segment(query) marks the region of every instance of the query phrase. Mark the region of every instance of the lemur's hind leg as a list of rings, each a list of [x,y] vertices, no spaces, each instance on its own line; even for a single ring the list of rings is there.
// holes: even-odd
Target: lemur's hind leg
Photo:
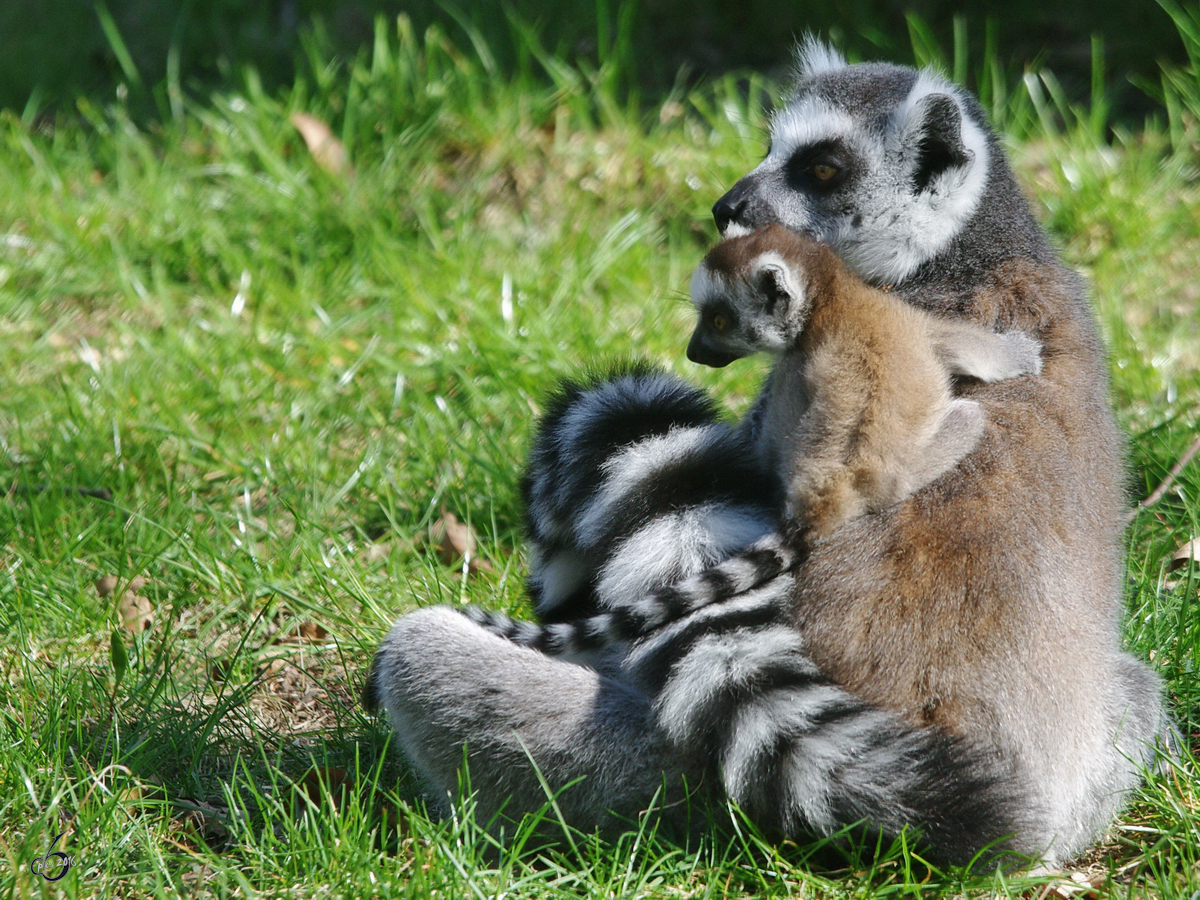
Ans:
[[[974,449],[986,427],[986,418],[981,406],[972,399],[956,398],[950,401],[933,436],[924,447],[914,449],[905,489],[906,495],[915,492],[958,465],[964,457]]]
[[[552,793],[566,823],[583,830],[620,826],[656,802],[669,806],[684,796],[685,778],[654,721],[649,700],[631,685],[584,667],[556,660],[489,634],[449,607],[430,607],[407,614],[396,622],[375,656],[365,692],[367,707],[385,711],[408,759],[444,812],[458,790],[464,754],[481,824],[500,814],[510,822],[544,807]]]

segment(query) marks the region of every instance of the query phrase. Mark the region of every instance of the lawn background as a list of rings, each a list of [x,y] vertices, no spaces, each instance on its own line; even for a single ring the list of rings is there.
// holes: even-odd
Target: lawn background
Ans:
[[[281,6],[266,15],[231,2],[164,18],[165,4],[65,4],[48,20],[20,1],[6,6],[0,29],[27,67],[7,65],[0,137],[0,563],[0,722],[0,891],[22,895],[299,894],[430,896],[856,896],[1071,893],[1062,883],[928,872],[899,847],[849,864],[762,842],[736,818],[699,846],[672,844],[646,827],[613,846],[578,835],[548,856],[489,846],[467,814],[443,824],[423,815],[419,789],[355,699],[370,655],[394,615],[423,604],[471,602],[526,613],[516,480],[532,424],[553,379],[636,354],[714,390],[735,415],[758,389],[761,361],[705,372],[684,361],[689,273],[712,238],[710,204],[762,155],[764,109],[779,97],[785,46],[737,36],[706,59],[692,33],[733,34],[715,4],[683,23],[669,5],[551,7],[540,20],[518,5],[502,18],[417,7],[401,18],[358,3],[367,41],[345,32],[342,6]],[[1089,278],[1112,364],[1114,405],[1130,436],[1130,505],[1158,484],[1195,438],[1200,386],[1196,301],[1200,7],[1127,7],[1066,40],[1027,14],[903,19],[889,6],[864,4],[854,20],[814,20],[856,54],[938,65],[977,91],[1003,130],[1025,189],[1069,262]],[[1169,560],[1200,528],[1196,463],[1130,527],[1127,641],[1163,673],[1188,740],[1200,731],[1198,572]],[[1200,788],[1191,758],[1144,790],[1099,848],[1064,876],[1099,896],[1193,897],[1200,888]],[[288,119],[303,111],[329,124],[353,168],[330,172]],[[450,512],[470,528],[485,566],[465,565],[429,533]],[[61,882],[49,883],[28,866],[54,848],[75,858]],[[1145,39],[1156,49],[1128,64],[1122,54]],[[744,34],[779,36],[769,15]]]

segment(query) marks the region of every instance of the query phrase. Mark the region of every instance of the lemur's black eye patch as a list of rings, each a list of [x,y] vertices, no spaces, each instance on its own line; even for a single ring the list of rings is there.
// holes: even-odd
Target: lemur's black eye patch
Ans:
[[[716,335],[721,336],[731,333],[738,326],[738,315],[728,303],[718,301],[706,306],[701,313],[701,324]]]
[[[786,175],[790,185],[796,189],[808,191],[826,191],[835,189],[844,184],[853,173],[855,159],[841,139],[829,139],[802,146],[793,153],[786,165]]]

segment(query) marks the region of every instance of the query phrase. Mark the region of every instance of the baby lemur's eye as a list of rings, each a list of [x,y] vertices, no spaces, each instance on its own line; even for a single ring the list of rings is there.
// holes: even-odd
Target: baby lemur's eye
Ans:
[[[836,166],[826,163],[817,163],[812,166],[811,171],[814,177],[816,177],[819,181],[826,182],[833,178],[837,175],[839,170]]]
[[[714,330],[718,332],[723,332],[727,329],[729,324],[727,319],[723,314],[717,313],[711,317],[710,323]]]

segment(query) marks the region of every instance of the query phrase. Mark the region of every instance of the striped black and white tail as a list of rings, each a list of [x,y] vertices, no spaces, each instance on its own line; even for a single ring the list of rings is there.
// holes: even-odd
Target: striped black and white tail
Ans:
[[[759,455],[743,433],[720,422],[711,399],[676,378],[646,366],[631,366],[609,379],[567,383],[548,401],[547,410],[536,432],[522,483],[529,562],[528,590],[536,611],[542,621],[564,622],[635,605],[661,587],[681,581],[728,558],[776,529],[782,496],[777,475],[764,469]]]
[[[690,771],[703,772],[768,835],[833,835],[859,823],[890,840],[904,833],[930,863],[966,865],[978,860],[993,865],[1005,854],[1027,850],[1014,838],[1037,813],[1018,774],[993,750],[931,728],[913,726],[895,713],[861,700],[824,675],[808,656],[801,634],[788,622],[788,599],[794,587],[793,573],[786,568],[726,598],[692,608],[641,634],[606,671],[650,698],[653,725]],[[513,631],[501,635],[527,647],[536,646],[532,635],[567,635],[570,641],[587,640],[575,632],[507,620]],[[471,613],[471,619],[498,634],[488,613]],[[564,654],[578,645],[542,646],[548,655]],[[526,666],[550,665],[534,657],[521,663]]]
[[[622,663],[623,674],[653,698],[654,720],[680,754],[703,752],[702,761],[726,793],[759,827],[782,835],[832,834],[858,822],[891,839],[907,832],[932,862],[962,865],[1013,851],[1012,838],[1033,813],[1023,782],[996,752],[931,728],[915,727],[897,714],[861,700],[824,675],[811,660],[800,633],[787,620],[787,598],[795,587],[792,573],[783,572],[725,602],[709,605],[662,627],[632,646]]]
[[[706,606],[722,603],[759,586],[794,567],[798,560],[798,552],[777,533],[772,532],[730,558],[703,570],[675,584],[660,587],[641,597],[631,598],[600,613],[576,620],[546,624],[515,620],[504,614],[475,607],[464,608],[463,613],[481,627],[512,642],[550,655],[580,661],[590,660],[613,645],[635,641]]]

